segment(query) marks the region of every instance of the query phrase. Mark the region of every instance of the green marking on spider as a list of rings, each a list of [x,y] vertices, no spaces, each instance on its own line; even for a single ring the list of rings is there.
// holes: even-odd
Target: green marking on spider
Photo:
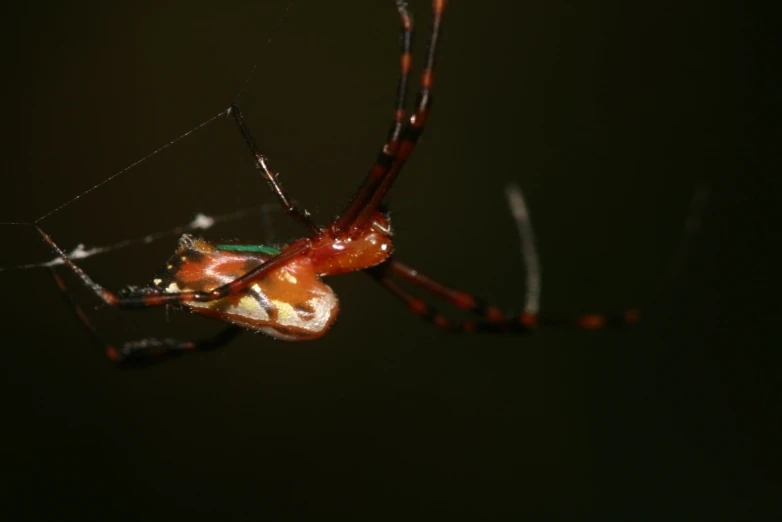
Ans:
[[[273,247],[261,245],[232,244],[220,244],[215,246],[218,250],[225,251],[254,252],[272,255],[277,255],[281,253],[280,250]]]

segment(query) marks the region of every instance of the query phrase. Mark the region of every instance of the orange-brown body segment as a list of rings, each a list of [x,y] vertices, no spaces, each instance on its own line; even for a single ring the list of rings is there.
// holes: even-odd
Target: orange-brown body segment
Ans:
[[[390,226],[387,216],[377,211],[372,216],[367,225],[356,230],[354,234],[343,237],[336,236],[331,229],[324,230],[322,237],[314,239],[312,247],[308,256],[312,261],[316,273],[321,276],[331,276],[361,270],[375,266],[388,259],[393,251],[393,245],[390,238],[391,234]]]
[[[338,311],[338,300],[332,289],[320,280],[309,257],[302,255],[294,258],[281,267],[264,275],[245,288],[216,301],[202,302],[187,302],[182,304],[194,312],[213,317],[284,340],[309,340],[318,338],[326,333],[336,318]],[[245,252],[220,250],[206,241],[185,234],[180,240],[179,247],[165,268],[153,281],[154,286],[167,293],[186,291],[209,291],[235,280],[268,260],[271,256],[257,252]]]

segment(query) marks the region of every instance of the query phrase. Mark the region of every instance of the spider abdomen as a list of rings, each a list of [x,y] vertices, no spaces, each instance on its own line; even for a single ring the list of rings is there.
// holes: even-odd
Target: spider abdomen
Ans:
[[[193,312],[209,316],[253,330],[262,332],[278,339],[291,341],[316,339],[325,334],[333,323],[338,313],[338,300],[332,289],[318,278],[309,259],[304,255],[292,259],[283,266],[266,274],[243,289],[215,301],[181,303]],[[258,251],[222,250],[204,240],[185,235],[180,240],[179,247],[166,266],[153,280],[153,285],[166,293],[189,291],[207,292],[235,280],[268,260],[271,256]]]

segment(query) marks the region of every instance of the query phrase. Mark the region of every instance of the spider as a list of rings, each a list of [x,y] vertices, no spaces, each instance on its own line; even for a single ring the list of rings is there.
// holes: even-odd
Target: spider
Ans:
[[[261,245],[237,244],[215,244],[189,234],[181,236],[175,253],[147,287],[111,292],[88,277],[36,222],[34,227],[67,267],[107,305],[124,310],[173,305],[230,323],[211,340],[185,341],[167,338],[146,338],[116,346],[105,341],[79,305],[73,301],[61,277],[52,269],[53,278],[86,328],[111,361],[128,362],[222,346],[244,329],[262,332],[277,339],[289,341],[315,340],[327,333],[337,317],[339,305],[334,291],[320,278],[362,270],[423,319],[444,330],[462,332],[506,332],[526,335],[542,324],[569,325],[589,329],[635,322],[639,315],[634,309],[614,317],[593,314],[567,319],[538,317],[533,288],[528,288],[528,306],[522,313],[505,313],[497,307],[467,293],[442,284],[393,257],[392,230],[382,203],[420,138],[431,109],[436,52],[446,0],[432,1],[433,19],[414,112],[407,118],[405,109],[412,58],[413,21],[404,0],[395,0],[401,23],[401,66],[391,127],[387,139],[366,179],[333,222],[324,227],[315,223],[308,212],[296,205],[279,183],[267,157],[261,152],[236,103],[228,109],[253,159],[284,211],[306,228],[308,235],[278,249]],[[399,284],[400,280],[477,316],[476,320],[451,321]],[[512,207],[522,234],[522,242],[531,245],[531,229],[525,235],[519,212],[525,212],[519,193],[512,193]]]

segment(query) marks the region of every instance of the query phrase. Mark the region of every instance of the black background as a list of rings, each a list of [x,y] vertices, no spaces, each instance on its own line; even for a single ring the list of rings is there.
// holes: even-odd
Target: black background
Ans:
[[[329,512],[367,521],[451,515],[472,519],[583,519],[591,515],[638,520],[746,520],[779,517],[778,367],[771,358],[778,312],[774,309],[771,212],[778,199],[762,149],[774,139],[761,120],[771,77],[756,55],[760,38],[752,12],[710,4],[535,1],[449,3],[437,69],[435,105],[426,133],[390,198],[399,259],[508,308],[519,307],[524,288],[517,240],[502,194],[508,180],[521,183],[531,208],[544,268],[543,309],[573,314],[633,306],[655,287],[678,240],[692,191],[701,179],[711,184],[711,200],[681,273],[649,302],[638,328],[605,332],[545,331],[528,338],[447,335],[423,324],[361,273],[329,280],[341,297],[342,314],[335,328],[321,341],[291,345],[248,333],[221,352],[189,356],[142,370],[118,370],[96,351],[43,270],[1,271],[3,364],[3,504],[8,520],[292,519]],[[398,21],[392,2],[295,2],[276,31],[286,1],[88,6],[32,4],[3,13],[4,126],[1,221],[32,221],[227,107],[256,63],[241,99],[247,120],[290,193],[326,224],[339,210],[370,167],[390,122],[398,63]],[[62,247],[102,244],[186,223],[197,212],[216,214],[271,200],[230,120],[219,120],[42,221]],[[183,313],[93,311],[95,298],[80,288],[73,290],[106,335],[116,342],[155,334],[194,338],[217,330],[217,323]],[[82,266],[111,289],[145,282],[174,249],[173,238],[83,261]],[[2,226],[0,267],[52,258],[31,228]],[[209,237],[270,242],[257,220],[215,227]],[[411,2],[418,24],[418,65],[430,19],[427,2]],[[302,231],[274,213],[275,238],[286,241]]]

